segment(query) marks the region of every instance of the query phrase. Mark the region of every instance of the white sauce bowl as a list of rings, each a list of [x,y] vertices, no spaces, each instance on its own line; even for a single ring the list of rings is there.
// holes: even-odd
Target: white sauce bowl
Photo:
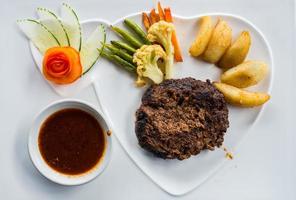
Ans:
[[[44,108],[36,117],[29,134],[28,143],[28,148],[30,157],[32,161],[35,166],[43,176],[56,183],[69,186],[74,185],[78,185],[86,183],[92,180],[102,173],[108,164],[110,160],[111,155],[112,143],[111,136],[107,134],[107,131],[111,131],[111,129],[107,122],[107,121],[103,114],[92,105],[86,102],[80,100],[70,99],[63,100],[57,101]],[[92,115],[96,119],[97,119],[103,130],[105,137],[106,142],[105,151],[103,156],[100,160],[98,164],[88,171],[84,173],[76,175],[70,175],[64,174],[55,170],[49,166],[43,158],[40,151],[39,147],[38,140],[40,129],[43,123],[49,116],[58,111],[66,108],[73,108],[80,109]]]

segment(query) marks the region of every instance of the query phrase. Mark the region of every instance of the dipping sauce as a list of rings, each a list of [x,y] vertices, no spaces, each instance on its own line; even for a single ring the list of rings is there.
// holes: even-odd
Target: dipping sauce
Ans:
[[[42,125],[39,134],[39,147],[42,157],[51,168],[61,173],[71,175],[78,175],[86,172],[90,170],[98,164],[100,160],[104,155],[105,147],[106,145],[104,133],[98,121],[91,114],[79,109],[69,108],[71,109],[64,109],[56,112],[49,116]]]

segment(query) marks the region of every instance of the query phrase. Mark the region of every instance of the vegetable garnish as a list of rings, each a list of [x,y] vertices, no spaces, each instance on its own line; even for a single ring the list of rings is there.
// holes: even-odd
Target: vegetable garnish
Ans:
[[[150,29],[151,24],[150,20],[147,14],[143,12],[142,15],[142,21],[147,31],[148,31],[149,27]]]
[[[129,19],[125,19],[124,23],[132,32],[127,31],[115,26],[111,26],[112,30],[127,42],[125,43],[118,41],[111,41],[111,44],[105,44],[105,50],[101,49],[103,57],[121,66],[127,70],[133,73],[137,72],[138,77],[136,83],[137,86],[142,86],[149,82],[151,82],[158,84],[164,79],[173,78],[174,47],[173,45],[172,38],[175,28],[173,24],[162,20],[154,20],[154,24],[150,23],[147,15],[146,21],[149,25],[148,33],[145,33],[139,25]],[[161,60],[163,66],[159,67],[159,60]],[[152,80],[148,81],[148,79]]]
[[[40,23],[47,27],[50,32],[56,37],[60,44],[60,46],[70,46],[70,42],[69,37],[61,20],[55,13],[45,8],[38,7],[36,11],[39,17]]]
[[[115,26],[111,26],[111,30],[112,30],[125,42],[119,41],[110,41],[111,44],[105,44],[105,49],[99,47],[99,51],[101,51],[103,57],[109,60],[122,67],[128,71],[135,74],[137,70],[137,65],[133,61],[133,56],[137,50],[141,48],[142,46],[146,44],[150,45],[152,43],[148,39],[146,34],[142,28],[133,21],[129,19],[124,19],[124,23],[128,30],[125,30]]]
[[[120,56],[121,57],[127,61],[131,63],[133,62],[133,58],[132,55],[131,55],[124,51],[122,51],[118,48],[110,44],[106,44],[105,46],[108,50],[116,55]]]
[[[144,43],[149,45],[150,44],[152,43],[147,39],[147,34],[143,31],[141,27],[133,21],[129,19],[125,19],[124,22],[125,25],[140,38]]]
[[[153,8],[150,13],[150,20],[151,24],[153,24],[159,21],[159,15],[156,13],[154,8]]]
[[[150,41],[156,43],[161,44],[164,49],[166,54],[165,63],[165,70],[164,68],[165,79],[168,79],[173,78],[173,71],[174,53],[174,49],[172,41],[172,35],[174,32],[175,28],[173,24],[163,21],[159,21],[151,26],[148,31],[148,35],[147,36]]]
[[[153,8],[150,13],[142,13],[142,22],[147,31],[147,34],[140,26],[130,19],[125,19],[123,22],[128,30],[125,30],[115,26],[111,26],[111,29],[125,42],[117,41],[111,41],[111,44],[105,44],[105,50],[101,49],[103,57],[121,66],[130,72],[137,74],[136,86],[142,86],[148,83],[152,83],[159,84],[165,79],[173,78],[173,72],[174,56],[177,63],[182,61],[181,51],[178,43],[171,13],[169,8],[163,10],[161,5],[158,1],[157,9],[158,13]]]
[[[38,8],[37,11],[39,18],[38,20],[32,19],[18,20],[17,22],[20,28],[40,52],[44,56],[43,65],[43,73],[46,79],[57,84],[66,84],[71,83],[83,75],[90,71],[100,57],[105,45],[106,41],[106,33],[105,28],[102,24],[95,29],[90,35],[89,37],[82,41],[82,32],[80,23],[77,15],[73,8],[67,4],[63,3],[61,7],[61,15],[59,16],[53,12],[45,8]],[[97,51],[100,47],[102,51]]]
[[[43,73],[46,79],[54,83],[59,84],[68,84],[73,82],[76,80],[81,76],[82,72],[82,65],[81,67],[79,52],[73,48],[71,47],[53,47],[49,49],[45,52],[45,53],[43,61]]]
[[[83,69],[83,75],[90,71],[100,57],[101,56],[101,52],[97,50],[99,48],[104,46],[106,42],[106,31],[104,25],[101,24],[101,25],[96,28],[87,39],[87,40],[84,41],[80,52],[80,56],[81,62]]]
[[[81,24],[80,24],[78,16],[74,10],[71,6],[65,3],[62,3],[61,10],[61,17],[64,24],[65,29],[69,37],[70,42],[70,46],[74,48],[78,51],[80,51],[82,47],[82,35]]]
[[[174,31],[172,35],[172,41],[174,48],[174,55],[176,62],[183,62],[181,51],[178,41],[176,33],[176,31]],[[164,10],[165,16],[165,20],[168,22],[173,23],[173,20],[170,8],[165,8]]]
[[[146,13],[142,13],[142,20],[147,32],[151,25],[160,21],[165,21],[171,23],[173,23],[173,19],[170,8],[165,8],[163,9],[160,3],[161,2],[158,2],[157,7],[158,13],[156,13],[154,8],[149,12],[150,19]],[[183,60],[181,50],[177,37],[176,31],[174,31],[172,35],[172,41],[174,48],[174,57],[176,62],[183,62]]]
[[[129,62],[117,55],[103,50],[102,52],[102,56],[119,65],[126,69],[128,71],[134,73],[136,72],[136,67],[137,69],[136,65],[133,64]]]
[[[111,44],[114,46],[119,48],[124,51],[128,51],[126,52],[129,53],[131,55],[133,55],[136,51],[136,49],[130,46],[126,43],[119,41],[111,41]]]
[[[158,7],[159,19],[161,20],[165,20],[165,15],[161,5],[159,1],[157,5]]]
[[[19,27],[22,31],[31,41],[40,52],[40,53],[44,54],[45,51],[49,48],[56,46],[60,46],[60,44],[56,37],[54,36],[52,32],[49,31],[47,27],[38,21],[33,19],[25,19],[23,20],[18,20],[17,22]]]
[[[132,46],[135,48],[139,48],[144,44],[128,32],[115,26],[111,26],[111,29],[117,34],[121,37]]]
[[[161,83],[163,80],[163,73],[158,66],[158,61],[161,59],[166,59],[166,54],[165,52],[160,45],[155,44],[153,45],[145,45],[138,49],[136,53],[135,53],[133,57],[133,61],[137,64],[137,71],[138,79],[137,77],[136,85],[140,87],[146,84],[146,79],[145,81],[144,77],[148,78],[157,84]]]

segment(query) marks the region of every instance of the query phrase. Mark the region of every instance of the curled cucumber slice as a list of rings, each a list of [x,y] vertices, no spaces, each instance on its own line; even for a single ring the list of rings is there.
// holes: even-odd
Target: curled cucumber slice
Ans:
[[[20,28],[24,33],[33,43],[39,50],[42,54],[44,54],[46,50],[52,47],[59,46],[60,46],[60,44],[58,40],[51,31],[50,31],[42,24],[39,21],[30,19],[26,19],[22,20],[18,20],[17,22]]]
[[[106,41],[106,33],[105,29],[103,25],[101,25],[97,27],[83,44],[80,54],[81,63],[83,68],[83,74],[87,73],[94,65],[100,57],[102,50],[97,50],[99,49],[103,49]]]
[[[82,35],[81,26],[77,15],[73,9],[67,4],[63,3],[61,9],[61,15],[62,23],[66,31],[70,42],[70,46],[74,48],[78,51],[80,51],[82,46]]]
[[[63,46],[70,46],[70,43],[68,35],[61,21],[56,14],[55,14],[51,11],[45,8],[37,8],[37,15],[38,13],[40,23],[44,25],[49,31],[53,33],[53,34],[58,40],[62,47]]]

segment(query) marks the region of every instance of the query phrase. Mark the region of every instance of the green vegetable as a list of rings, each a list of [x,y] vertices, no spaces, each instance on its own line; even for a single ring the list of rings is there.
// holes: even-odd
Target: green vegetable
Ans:
[[[40,23],[44,25],[58,40],[62,47],[63,46],[70,46],[70,43],[68,35],[63,25],[61,20],[58,17],[58,16],[51,11],[45,8],[37,8],[37,13],[39,17]]]
[[[111,25],[112,30],[120,36],[127,42],[134,47],[138,49],[139,48],[144,44],[141,42],[136,38],[128,32],[119,28],[120,27],[112,26]]]
[[[124,22],[124,24],[134,32],[145,44],[151,44],[151,43],[147,38],[147,34],[143,31],[141,27],[133,21],[129,19],[125,19]]]
[[[101,24],[100,26],[96,28],[93,32],[83,44],[80,53],[80,59],[83,69],[83,75],[87,73],[95,64],[99,58],[100,57],[105,45],[106,41],[106,32],[104,26]],[[99,49],[101,46],[102,51],[97,51],[98,47]]]
[[[169,79],[172,78],[173,71],[172,66],[173,68],[174,56],[174,48],[172,42],[172,33],[173,33],[175,29],[174,28],[174,24],[163,21],[158,21],[160,22],[155,23],[149,28],[147,38],[152,42],[157,42],[157,43],[162,45],[164,48],[166,52],[165,69],[165,79]]]
[[[82,47],[82,35],[81,26],[77,15],[72,7],[65,3],[62,3],[61,12],[61,17],[63,25],[63,26],[65,29],[69,38],[70,44],[70,46],[74,48],[78,51],[80,51]]]
[[[107,52],[106,51],[102,51],[102,56],[110,60],[123,67],[128,71],[133,72],[133,73],[136,72],[136,66],[130,63],[118,56]]]
[[[105,47],[108,49],[114,54],[119,56],[125,60],[131,63],[133,63],[133,57],[127,53],[123,50],[116,47],[110,44],[106,44]]]
[[[158,66],[158,60],[161,59],[166,59],[166,54],[165,52],[160,45],[159,45],[153,44],[155,45],[144,45],[139,49],[136,52],[133,57],[133,61],[137,64],[137,70],[138,78],[136,82],[137,86],[141,86],[145,84],[145,80],[143,77],[149,78],[151,80],[155,83],[158,84],[162,82],[164,77],[163,73]]]
[[[60,46],[59,42],[53,33],[48,30],[45,26],[38,21],[30,19],[26,19],[24,20],[18,20],[17,22],[19,27],[28,38],[29,38],[42,54],[43,54],[47,51],[46,50],[52,47]]]
[[[133,55],[136,51],[136,49],[123,42],[119,41],[111,41],[111,44],[121,49],[125,49],[130,55]]]

